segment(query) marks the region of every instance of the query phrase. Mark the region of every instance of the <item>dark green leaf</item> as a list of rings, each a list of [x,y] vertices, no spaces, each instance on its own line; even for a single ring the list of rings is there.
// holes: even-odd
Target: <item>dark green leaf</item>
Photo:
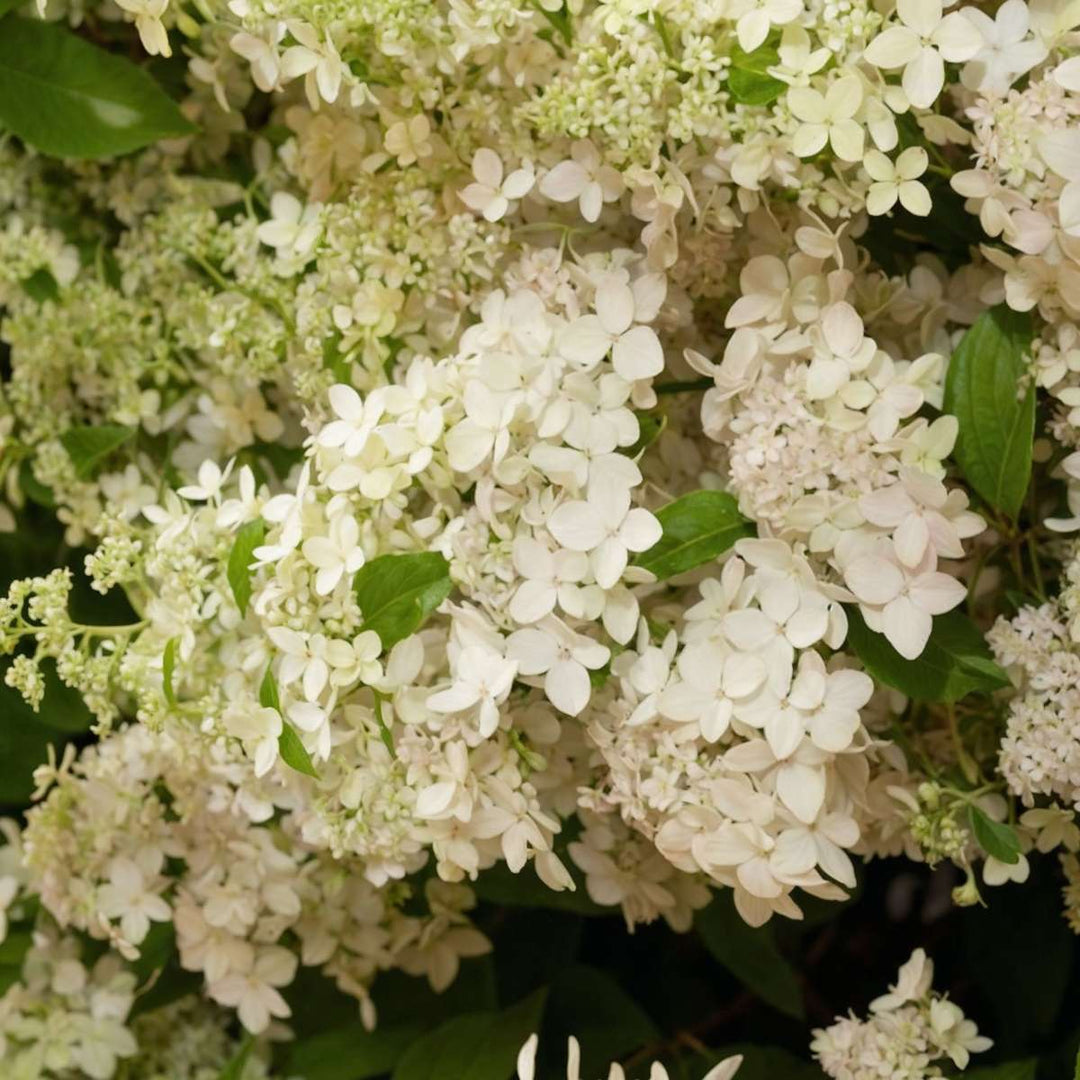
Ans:
[[[1029,879],[1021,887],[993,889],[987,906],[965,909],[960,923],[965,945],[962,967],[971,998],[969,1011],[974,1012],[995,1040],[995,1051],[1007,1058],[1022,1059],[1029,1055],[1033,1044],[1043,1045],[1055,1030],[1059,1016],[1075,1024],[1076,999],[1068,995],[1076,951],[1075,938],[1062,916],[1059,870],[1054,859],[1032,860]]]
[[[474,1013],[454,1018],[415,1042],[399,1060],[393,1074],[393,1080],[496,1080],[510,1080],[515,1068],[517,1054],[529,1035],[538,1030],[546,998],[546,990],[539,990],[516,1005],[500,1013]]]
[[[280,701],[276,681],[273,676],[272,667],[268,667],[260,685],[259,696],[260,706],[268,708],[272,708],[281,713]]]
[[[59,677],[54,660],[46,658],[39,664],[44,680],[44,696],[36,714],[24,703],[26,715],[56,731],[72,734],[80,734],[88,731],[94,721],[94,717],[79,692],[63,683]]]
[[[1022,849],[1019,839],[1015,831],[1010,825],[994,821],[975,805],[969,805],[969,819],[975,839],[986,853],[1002,862],[1010,865],[1017,863]]]
[[[663,580],[692,569],[715,558],[740,538],[753,535],[753,525],[739,513],[735,498],[726,493],[701,489],[680,497],[658,511],[657,516],[663,528],[663,536],[652,548],[638,556],[634,563],[652,572],[658,579]]]
[[[28,931],[10,931],[4,941],[0,943],[0,995],[21,978],[23,960],[26,953],[32,944],[32,934]]]
[[[1035,1080],[1038,1067],[1038,1059],[1031,1058],[1024,1060],[966,1070],[964,1074],[964,1080]]]
[[[275,709],[282,718],[282,730],[279,736],[279,753],[287,765],[299,772],[314,778],[318,778],[318,774],[302,741],[295,728],[283,717],[277,685],[272,672],[272,667],[268,667],[260,686],[259,699],[261,707]]]
[[[180,638],[174,637],[167,642],[163,654],[163,690],[166,700],[170,706],[175,707],[177,703],[173,682],[176,660],[176,654]]]
[[[572,1034],[579,1040],[582,1051],[582,1076],[603,1076],[609,1062],[619,1059],[647,1044],[661,1041],[661,1034],[651,1018],[609,974],[592,967],[577,965],[565,969],[553,984],[545,1017],[545,1033],[551,1028],[558,1033],[560,1046],[565,1045],[565,1037]]]
[[[146,73],[126,59],[93,46],[59,24],[11,16],[5,19],[0,41],[0,123],[42,153],[71,158],[101,158],[127,153],[164,138],[185,135],[195,130],[172,101]]]
[[[580,874],[571,866],[571,872],[578,887],[574,890],[554,891],[540,880],[529,865],[515,875],[503,860],[482,873],[472,887],[479,898],[495,904],[518,907],[551,909],[585,915],[611,915],[615,909],[602,907],[591,900],[586,891]]]
[[[660,414],[638,410],[635,414],[639,425],[639,438],[630,446],[619,451],[632,459],[637,460],[660,436],[667,426],[667,414]]]
[[[254,1044],[251,1034],[245,1036],[239,1048],[227,1064],[219,1073],[218,1080],[241,1080],[244,1074],[247,1062],[252,1052]]]
[[[255,549],[262,545],[265,537],[265,523],[259,518],[244,524],[238,531],[229,554],[227,570],[227,577],[234,597],[242,615],[246,615],[252,592],[251,581],[251,565],[253,561]]]
[[[780,952],[775,941],[771,924],[756,928],[749,927],[735,909],[730,890],[719,891],[709,906],[696,912],[695,925],[710,953],[735,977],[764,1001],[779,1011],[796,1019],[803,1019],[805,1014],[798,976]]]
[[[27,803],[34,788],[32,774],[34,769],[46,761],[50,744],[56,747],[58,753],[66,740],[63,734],[43,724],[17,691],[0,682],[0,805],[15,806]]]
[[[56,300],[59,295],[59,288],[55,278],[50,271],[44,268],[40,268],[30,276],[22,280],[21,286],[28,296],[40,304],[48,300]],[[0,10],[4,1],[0,0]]]
[[[873,677],[916,700],[952,702],[974,691],[990,692],[1009,685],[1008,676],[994,661],[980,631],[968,617],[955,610],[935,618],[930,638],[922,654],[915,660],[906,660],[892,647],[883,635],[869,630],[856,607],[848,607],[849,628],[847,643]]]
[[[449,594],[452,588],[448,561],[440,554],[433,551],[415,554],[383,555],[367,563],[355,575],[356,596],[364,619],[364,629],[375,630],[385,650],[420,629],[423,622]]]
[[[367,1032],[357,1018],[352,1024],[303,1039],[291,1045],[288,1060],[288,1073],[309,1080],[366,1080],[389,1072],[401,1056],[424,1032],[421,1024],[379,1025],[374,1032]]]
[[[60,439],[73,463],[79,478],[84,479],[92,475],[96,469],[107,457],[130,439],[135,433],[135,428],[119,425],[102,425],[71,428],[61,434]],[[2,80],[0,80],[0,97],[2,97]]]
[[[956,416],[960,427],[954,455],[970,485],[991,505],[1016,519],[1030,480],[1035,416],[1035,387],[1033,381],[1024,382],[1027,371],[1026,355],[1032,340],[1031,318],[1001,305],[983,313],[963,337],[950,362],[945,385],[944,410]]]
[[[140,944],[138,958],[131,962],[131,968],[137,978],[140,985],[145,983],[156,973],[163,969],[176,954],[175,929],[171,922],[154,922],[151,926],[146,936]]]
[[[824,1075],[817,1065],[804,1061],[786,1050],[769,1046],[762,1046],[747,1044],[738,1044],[724,1047],[710,1055],[710,1060],[714,1063],[731,1056],[742,1055],[744,1060],[736,1075],[738,1080],[823,1080]]]
[[[279,737],[279,751],[282,758],[289,766],[297,771],[314,778],[318,778],[318,774],[305,747],[296,731],[288,721],[283,719],[281,733]]]

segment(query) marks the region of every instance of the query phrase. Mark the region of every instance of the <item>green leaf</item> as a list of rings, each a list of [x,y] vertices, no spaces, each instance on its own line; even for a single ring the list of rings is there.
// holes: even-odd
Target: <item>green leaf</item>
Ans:
[[[549,909],[593,916],[605,916],[613,914],[617,909],[604,907],[595,903],[588,895],[581,875],[569,859],[564,859],[577,886],[575,890],[554,891],[543,883],[529,866],[515,874],[503,860],[481,873],[472,887],[478,898],[502,906]]]
[[[176,707],[177,703],[173,682],[176,660],[176,654],[180,638],[172,637],[166,644],[163,655],[163,689],[166,700],[170,706]]]
[[[85,479],[92,475],[96,469],[107,457],[130,439],[135,433],[135,428],[119,425],[73,427],[61,434],[60,439],[75,467],[79,479]],[[2,98],[2,80],[0,80],[0,98]]]
[[[305,747],[296,731],[288,721],[283,719],[281,733],[279,737],[279,751],[282,758],[290,767],[299,772],[317,779],[318,774]]]
[[[549,1032],[558,1032],[560,1046],[565,1046],[565,1037],[572,1034],[579,1040],[582,1051],[582,1075],[590,1077],[603,1075],[609,1062],[622,1058],[648,1043],[661,1042],[662,1036],[653,1020],[612,976],[601,970],[583,964],[564,968],[552,986],[544,1023],[546,1040]]]
[[[724,1047],[710,1054],[710,1062],[714,1063],[730,1056],[742,1054],[744,1061],[737,1074],[738,1080],[823,1080],[824,1074],[817,1065],[804,1061],[786,1050],[775,1047],[749,1044],[737,1044]]]
[[[50,743],[55,747],[58,755],[66,739],[62,733],[43,724],[17,691],[0,682],[0,763],[0,805],[17,806],[27,803],[34,788],[32,773],[35,768],[46,761]]]
[[[255,549],[262,545],[265,537],[265,524],[262,519],[258,518],[243,525],[238,531],[230,551],[227,568],[227,577],[234,597],[242,615],[246,615],[248,605],[252,596],[251,575],[251,567]]]
[[[248,1033],[244,1038],[239,1048],[230,1060],[219,1073],[218,1080],[241,1080],[244,1074],[247,1062],[252,1052],[254,1045],[253,1037]]]
[[[260,685],[259,696],[260,706],[268,708],[272,708],[281,713],[280,701],[278,691],[271,667],[268,666]]]
[[[620,452],[636,461],[640,459],[642,455],[660,436],[666,428],[668,422],[667,415],[643,411],[635,411],[639,426],[639,436],[635,443],[628,447],[622,448]]]
[[[274,709],[282,719],[282,730],[279,736],[279,753],[287,765],[299,772],[317,779],[318,774],[299,735],[282,713],[277,685],[272,672],[272,667],[268,666],[259,689],[259,699],[261,707]]]
[[[28,931],[10,931],[0,946],[0,995],[21,978],[23,960],[33,941],[32,934]]]
[[[0,19],[9,12],[14,10],[18,7],[24,6],[26,0],[0,0]]]
[[[736,103],[758,106],[768,104],[777,99],[787,88],[787,84],[768,74],[767,69],[780,63],[777,50],[765,44],[750,53],[744,52],[737,44],[732,51],[731,64],[728,74],[728,89]]]
[[[25,293],[39,304],[43,303],[48,300],[56,300],[59,295],[59,289],[57,281],[51,272],[44,268],[40,268],[20,282]],[[3,0],[0,0],[0,10],[3,5]]]
[[[1080,1052],[1078,1052],[1074,1070],[1074,1080],[1080,1080]]]
[[[473,1013],[454,1018],[413,1043],[398,1062],[393,1074],[393,1080],[496,1080],[511,1080],[518,1052],[530,1034],[538,1030],[547,994],[547,990],[538,990],[516,1005],[500,1013]]]
[[[1022,887],[993,889],[987,907],[965,908],[957,928],[963,939],[963,953],[955,959],[976,996],[971,1005],[978,1011],[980,1027],[986,1026],[995,1039],[995,1052],[1007,1059],[1024,1059],[1034,1046],[1045,1046],[1058,1029],[1059,1018],[1071,1027],[1076,1021],[1076,997],[1072,992],[1077,940],[1061,916],[1060,871],[1054,859],[1032,859],[1029,878]]]
[[[797,974],[780,952],[775,941],[771,923],[756,929],[746,924],[735,908],[730,890],[720,891],[709,905],[695,914],[695,925],[708,950],[727,970],[765,1002],[784,1014],[800,1020],[804,1019],[805,1012]]]
[[[728,493],[706,490],[700,490],[680,497],[658,511],[657,515],[663,530],[662,538],[651,548],[637,557],[635,565],[645,568],[663,580],[692,569],[715,558],[740,538],[753,535],[753,525],[739,513],[735,498]]]
[[[301,1077],[305,1080],[366,1080],[388,1073],[407,1049],[422,1036],[423,1028],[420,1024],[379,1025],[374,1032],[367,1032],[358,1020],[347,1026],[320,1033],[292,1044],[289,1052],[287,1073]]]
[[[986,853],[1004,863],[1011,865],[1017,863],[1022,849],[1018,836],[1012,826],[994,821],[975,805],[969,805],[968,810],[971,827],[976,840]]]
[[[956,611],[935,617],[931,635],[924,651],[916,660],[907,660],[892,647],[883,635],[869,630],[857,608],[850,606],[847,610],[849,625],[847,643],[875,679],[895,688],[915,700],[953,702],[973,691],[991,692],[1009,685],[1008,676],[994,661],[980,631],[968,617]]]
[[[165,138],[185,135],[195,130],[176,105],[146,73],[126,59],[93,46],[58,24],[10,16],[5,19],[0,41],[0,124],[43,153],[68,158],[101,158],[127,153]]]
[[[36,714],[23,702],[27,716],[54,730],[68,734],[81,734],[89,730],[94,721],[94,717],[78,690],[68,686],[60,679],[53,659],[47,658],[42,660],[39,666],[44,679],[44,696]]]
[[[1024,1060],[1011,1062],[964,1071],[964,1080],[1035,1080],[1038,1067],[1038,1059],[1033,1058]]]
[[[564,40],[567,46],[572,45],[573,37],[571,16],[564,5],[554,11],[550,11],[537,0],[533,0],[533,5],[540,14],[548,21],[551,26]]]
[[[965,334],[952,357],[946,377],[944,410],[958,418],[959,432],[954,455],[968,482],[989,504],[1015,519],[1023,502],[1030,478],[1035,417],[1035,385],[1030,379],[1020,397],[1018,391],[1027,373],[1026,354],[1032,341],[1031,317],[1000,305],[984,313]]]
[[[367,563],[357,572],[354,580],[357,600],[364,618],[364,629],[375,630],[385,650],[417,631],[428,616],[449,594],[453,586],[449,574],[449,562],[440,554],[433,551],[415,554],[383,555]]]

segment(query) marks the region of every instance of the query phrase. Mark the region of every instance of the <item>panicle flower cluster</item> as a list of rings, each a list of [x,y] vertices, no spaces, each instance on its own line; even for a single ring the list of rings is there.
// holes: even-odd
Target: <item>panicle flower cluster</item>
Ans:
[[[83,563],[15,581],[0,605],[4,681],[38,709],[57,685],[78,690],[94,717],[95,742],[43,767],[15,865],[0,881],[0,912],[35,894],[53,923],[136,959],[155,924],[173,924],[181,966],[202,976],[209,1005],[182,1006],[176,1036],[127,1017],[134,986],[110,958],[88,972],[57,933],[0,1004],[0,1030],[43,1076],[84,1052],[106,1078],[120,1057],[153,1075],[199,1077],[224,1055],[222,1009],[258,1035],[289,1019],[284,993],[301,965],[320,968],[376,1022],[369,988],[379,972],[397,968],[443,989],[489,942],[472,924],[473,882],[497,864],[620,909],[630,927],[662,917],[681,931],[722,887],[748,923],[801,915],[797,893],[838,900],[856,883],[852,855],[949,858],[968,870],[980,853],[968,815],[1008,820],[1002,780],[947,788],[938,777],[962,759],[937,711],[918,762],[891,741],[903,709],[855,658],[851,628],[911,662],[924,654],[938,618],[963,603],[996,539],[950,466],[960,424],[943,410],[947,359],[963,332],[994,303],[1038,317],[1030,377],[1053,398],[1050,432],[1066,449],[1080,447],[1080,127],[1079,8],[1049,0],[1008,0],[994,13],[937,0],[537,0],[199,0],[116,0],[149,54],[175,58],[186,75],[183,109],[199,131],[113,163],[53,163],[9,142],[0,145],[0,338],[8,353],[0,395],[0,530],[32,506],[54,512]],[[985,861],[984,881],[1024,880],[1030,850],[1078,849],[1080,561],[1072,560],[1060,598],[998,623],[989,637],[1000,661],[1023,676],[1001,748],[1000,777],[1025,805],[1015,862]],[[987,1044],[953,1004],[930,993],[930,963],[918,952],[866,1022],[844,1019],[816,1037],[815,1052],[833,1077],[932,1076]],[[704,504],[730,524],[728,543],[683,544],[678,516]],[[98,593],[126,596],[131,618],[103,624],[75,617],[81,580]],[[943,257],[906,251],[910,228],[948,229],[963,239]],[[1049,527],[1080,527],[1080,453],[1064,458],[1071,517]],[[51,1046],[39,1017],[54,1010],[72,1036]],[[49,2],[47,15],[80,24],[88,5]],[[520,1080],[531,1080],[534,1042],[519,1061]],[[114,1022],[88,1035],[86,1015]]]
[[[949,1062],[959,1070],[966,1069],[971,1055],[991,1048],[991,1040],[978,1034],[976,1026],[954,1002],[932,990],[933,965],[922,949],[917,949],[900,969],[896,985],[870,1004],[870,1015],[863,1021],[852,1015],[838,1019],[830,1028],[816,1030],[811,1048],[826,1074],[836,1080],[872,1080],[885,1075],[901,1080],[923,1080],[944,1075],[942,1062]]]
[[[1038,795],[1055,797],[1067,806],[1080,804],[1080,730],[1076,726],[1077,710],[1076,681],[1080,668],[1080,652],[1077,648],[1080,609],[1076,584],[1080,569],[1074,553],[1065,568],[1062,592],[1055,600],[1036,607],[1026,605],[1011,621],[1001,617],[989,632],[988,639],[1000,663],[1011,671],[1019,690],[1009,705],[1006,733],[1001,744],[1000,770],[1013,792],[1030,806]]]

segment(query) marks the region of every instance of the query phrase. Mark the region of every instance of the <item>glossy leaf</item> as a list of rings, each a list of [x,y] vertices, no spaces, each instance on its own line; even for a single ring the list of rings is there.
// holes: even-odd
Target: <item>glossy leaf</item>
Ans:
[[[661,1033],[649,1015],[611,975],[600,969],[584,965],[574,965],[564,969],[552,986],[545,1018],[545,1030],[554,1029],[561,1035],[574,1035],[579,1041],[582,1052],[582,1076],[604,1076],[609,1062],[626,1056],[644,1045],[662,1041]]]
[[[449,574],[449,562],[440,554],[433,551],[413,554],[385,555],[368,562],[357,572],[354,581],[357,600],[364,618],[363,629],[376,631],[385,650],[418,630],[424,621],[449,594],[453,586]]]
[[[1022,849],[1017,833],[1010,825],[994,821],[975,805],[969,805],[969,819],[975,839],[986,853],[1004,863],[1011,865],[1017,863]]]
[[[695,925],[709,952],[734,976],[761,999],[779,1011],[796,1019],[804,1019],[805,1012],[797,974],[777,948],[771,924],[756,928],[749,927],[735,909],[730,890],[718,892],[709,906],[695,913]]]
[[[916,660],[907,660],[892,647],[884,636],[868,629],[857,608],[848,607],[849,628],[847,644],[874,678],[917,700],[953,702],[973,691],[991,692],[1009,685],[1008,675],[994,661],[981,632],[969,618],[960,612],[952,611],[935,618],[930,638],[922,654]]]
[[[260,706],[268,708],[272,708],[281,713],[280,701],[276,681],[273,675],[272,668],[268,667],[260,685],[259,696]]]
[[[393,1073],[393,1080],[480,1080],[509,1080],[514,1073],[517,1054],[529,1035],[538,1030],[546,998],[546,990],[540,990],[504,1012],[471,1013],[450,1020],[414,1043],[399,1061]]]
[[[313,778],[318,778],[318,774],[305,747],[302,742],[299,735],[290,723],[283,719],[282,724],[282,730],[279,736],[279,752],[285,763],[295,770]]]
[[[176,105],[147,73],[128,60],[96,47],[59,24],[12,16],[5,17],[0,40],[0,124],[43,153],[68,158],[102,158],[128,153],[164,138],[182,136],[195,130]]]
[[[74,465],[79,478],[84,479],[92,475],[108,456],[134,436],[136,429],[121,425],[102,425],[94,426],[73,427],[62,433],[59,438]]]
[[[265,523],[259,518],[244,524],[238,531],[229,555],[227,570],[227,577],[234,597],[242,615],[246,615],[248,605],[252,596],[251,569],[255,549],[262,545],[265,537]]]
[[[658,579],[663,580],[692,569],[715,558],[740,538],[753,535],[753,525],[738,512],[736,499],[728,493],[701,490],[679,497],[656,513],[663,530],[662,538],[651,548],[636,558],[635,564],[652,572]]]
[[[958,418],[959,432],[954,454],[969,484],[991,505],[1015,519],[1023,502],[1030,478],[1035,417],[1035,385],[1028,379],[1026,355],[1032,340],[1031,318],[1001,305],[984,313],[964,335],[951,360],[946,378],[944,409]]]
[[[379,1025],[373,1032],[366,1031],[358,1019],[347,1026],[320,1033],[292,1044],[289,1051],[287,1074],[301,1076],[306,1080],[367,1080],[389,1072],[407,1049],[422,1036],[423,1029],[420,1024]]]
[[[314,778],[318,778],[318,773],[299,735],[282,713],[278,689],[271,667],[268,667],[260,686],[259,695],[260,705],[265,708],[272,708],[278,712],[282,719],[282,730],[278,739],[280,756],[285,763],[297,771]]]

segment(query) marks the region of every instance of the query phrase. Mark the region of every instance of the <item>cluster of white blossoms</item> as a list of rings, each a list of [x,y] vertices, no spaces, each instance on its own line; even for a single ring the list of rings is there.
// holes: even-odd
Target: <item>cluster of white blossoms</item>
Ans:
[[[56,564],[14,580],[0,604],[4,683],[43,710],[58,686],[78,691],[92,715],[92,733],[38,770],[36,798],[0,876],[0,932],[27,896],[41,908],[21,979],[0,999],[0,1033],[24,1076],[200,1077],[236,1052],[224,1016],[261,1038],[245,1078],[266,1076],[265,1039],[288,1037],[288,991],[301,967],[319,968],[376,1025],[373,986],[392,969],[444,988],[491,944],[471,920],[484,874],[502,868],[551,893],[581,888],[634,926],[662,918],[680,932],[724,888],[747,924],[802,917],[801,897],[842,900],[856,884],[855,857],[947,858],[990,885],[1026,879],[1029,854],[1080,849],[1080,561],[1051,534],[1080,527],[1080,291],[1080,6],[1073,0],[1007,0],[995,9],[937,0],[371,0],[48,1],[40,14],[79,27],[132,22],[145,49],[185,79],[182,108],[199,130],[111,163],[59,162],[0,141],[0,531],[58,521]],[[950,356],[990,309],[1033,321],[1011,392],[1046,391],[1049,417],[1029,523],[1012,522],[964,464],[964,417],[946,409]],[[834,1078],[933,1077],[989,1045],[953,1003],[930,993],[931,964],[918,951],[866,1022],[845,1018],[815,1036],[814,1053]],[[170,928],[180,967],[200,980],[173,1027],[128,1014],[141,991],[131,973],[159,926]],[[983,603],[1007,578],[1020,612],[987,635],[1016,692],[986,652],[961,657],[980,704],[957,711],[952,685],[920,697],[909,670],[939,676],[944,652],[1001,613]],[[124,599],[129,617],[87,617],[85,594]],[[1061,595],[1048,595],[1042,566],[1062,565]],[[533,1080],[535,1040],[518,1059],[520,1080]],[[82,939],[109,951],[92,965],[79,960]],[[707,1078],[730,1080],[735,1058]]]
[[[811,1048],[826,1074],[836,1080],[872,1080],[886,1075],[897,1080],[921,1080],[944,1075],[941,1062],[949,1062],[959,1070],[967,1068],[971,1054],[989,1050],[993,1041],[979,1034],[976,1026],[955,1003],[932,991],[933,965],[922,949],[917,949],[899,971],[896,985],[870,1004],[870,1017],[861,1021],[853,1015],[839,1019],[829,1028],[816,1031]]]

